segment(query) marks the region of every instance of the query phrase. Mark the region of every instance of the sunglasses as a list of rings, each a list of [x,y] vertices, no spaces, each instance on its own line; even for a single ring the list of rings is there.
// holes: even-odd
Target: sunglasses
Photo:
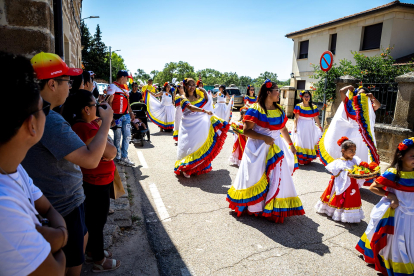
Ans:
[[[36,113],[42,110],[44,112],[45,116],[49,116],[48,115],[50,111],[50,106],[52,105],[48,102],[44,100],[43,101],[43,105],[41,109],[34,112],[29,115],[31,115]]]
[[[57,78],[53,80],[62,81],[67,81],[70,88],[72,87],[74,81],[69,79],[61,79]]]
[[[93,107],[93,106],[97,107],[100,106],[100,103],[97,103],[93,104],[87,106],[89,107]]]

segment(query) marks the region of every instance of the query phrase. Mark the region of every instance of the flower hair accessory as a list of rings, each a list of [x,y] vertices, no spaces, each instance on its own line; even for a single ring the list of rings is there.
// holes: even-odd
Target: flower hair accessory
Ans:
[[[186,85],[187,82],[187,78],[184,78],[183,83],[183,85]]]
[[[267,87],[268,89],[272,87],[272,83],[270,79],[266,79],[264,84],[266,85],[266,89]]]
[[[398,146],[398,149],[401,151],[403,151],[407,149],[408,149],[408,147],[414,144],[414,137],[408,139],[404,139]]]
[[[166,82],[164,83],[164,87],[165,87],[170,83]]]
[[[201,82],[202,84],[202,81],[201,80],[197,80],[196,85],[199,86]]]
[[[349,138],[345,136],[341,137],[337,142],[337,144],[340,146],[342,146],[342,145],[345,141],[349,140]]]
[[[248,91],[250,89],[250,85],[248,85],[247,88]]]
[[[172,86],[170,91],[173,93],[175,90],[174,86],[173,88]]]
[[[304,91],[300,91],[300,95],[299,93],[300,98],[302,98],[304,93]]]

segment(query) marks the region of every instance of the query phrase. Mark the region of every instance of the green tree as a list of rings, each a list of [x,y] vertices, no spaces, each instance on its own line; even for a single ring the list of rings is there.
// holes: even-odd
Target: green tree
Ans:
[[[196,72],[197,77],[198,76],[200,75],[204,84],[209,86],[221,83],[222,73],[218,71],[213,69],[208,68],[206,69],[200,70]]]
[[[83,46],[82,53],[82,64],[86,67],[87,67],[90,59],[91,49],[92,45],[93,45],[92,41],[92,37],[90,33],[88,28],[84,22],[85,21],[81,21],[81,45]]]
[[[278,81],[278,77],[276,73],[272,73],[272,72],[265,71],[265,72],[260,74],[254,81],[254,85],[258,87],[259,87],[264,83],[266,79],[270,79],[272,81],[277,83]]]
[[[157,83],[162,84],[166,82],[171,82],[173,78],[177,78],[180,81],[184,79],[185,78],[192,78],[196,79],[196,74],[194,71],[194,67],[188,64],[187,62],[179,61],[178,63],[174,62],[167,63],[164,68],[163,71],[159,72],[154,78],[154,82]]]
[[[112,66],[112,80],[116,80],[117,72],[120,70],[127,70],[127,68],[121,55],[119,55],[115,52],[112,52],[112,58],[111,62]],[[109,54],[108,55],[109,57]]]
[[[143,69],[137,69],[137,71],[134,75],[134,81],[136,81],[140,80],[146,84],[147,81],[150,77],[150,75],[146,73]]]
[[[160,72],[157,70],[152,70],[150,73],[150,74],[152,77],[153,80],[158,74]]]

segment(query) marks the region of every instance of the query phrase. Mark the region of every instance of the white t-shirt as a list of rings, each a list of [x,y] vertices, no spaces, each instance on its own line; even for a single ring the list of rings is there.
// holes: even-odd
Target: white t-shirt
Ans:
[[[6,175],[0,173],[0,275],[28,275],[38,268],[45,260],[51,251],[50,245],[36,229],[35,227],[40,224],[36,216],[37,212],[34,206],[34,202],[42,196],[42,192],[34,185],[32,180],[21,165],[19,165],[16,173],[10,174],[10,176],[23,186],[23,191],[20,186]]]

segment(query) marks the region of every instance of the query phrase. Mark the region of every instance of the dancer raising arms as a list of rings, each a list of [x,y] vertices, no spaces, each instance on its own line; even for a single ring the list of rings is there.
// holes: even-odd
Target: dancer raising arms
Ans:
[[[341,149],[336,143],[342,136],[346,136],[356,144],[356,155],[363,161],[369,163],[374,162],[379,164],[380,162],[376,147],[376,143],[374,130],[375,120],[375,111],[382,105],[374,97],[367,88],[361,87],[355,90],[352,85],[341,88],[340,93],[343,104],[339,106],[331,123],[328,129],[323,135],[318,144],[319,157],[324,166],[341,157]]]
[[[317,157],[316,150],[317,152],[317,145],[322,135],[322,130],[321,125],[319,119],[319,112],[317,106],[313,105],[311,92],[310,94],[309,90],[299,94],[302,99],[302,103],[296,105],[293,111],[295,115],[294,126],[294,130],[292,136],[292,140],[297,151],[297,155],[299,164],[304,165],[309,163]],[[318,126],[315,125],[315,121]]]
[[[217,97],[217,101],[214,107],[214,114],[218,117],[228,122],[230,121],[232,113],[233,103],[233,97],[230,98],[229,94],[226,92],[226,88],[225,85],[220,85],[219,90],[215,96],[212,97]],[[230,99],[229,104],[226,104],[226,99]]]
[[[180,97],[180,106],[183,112],[178,136],[178,142],[177,159],[174,171],[178,175],[182,172],[187,179],[193,174],[199,175],[208,172],[212,170],[211,163],[221,150],[223,144],[227,136],[227,132],[230,125],[226,122],[216,116],[212,116],[211,108],[212,98],[203,88],[196,90],[196,83],[193,79],[189,78],[183,81],[185,96]]]
[[[370,191],[383,197],[371,212],[371,219],[365,232],[356,246],[357,250],[364,255],[364,261],[370,264],[375,264],[375,269],[385,275],[413,275],[414,265],[414,154],[414,137],[402,141],[396,150],[392,164],[370,187]]]
[[[248,85],[247,88],[247,92],[245,97],[244,100],[245,105],[239,110],[247,110],[252,104],[256,103],[257,99],[257,97],[255,95],[255,90],[254,86]]]
[[[238,216],[245,212],[266,217],[278,223],[283,223],[285,217],[304,214],[302,203],[297,194],[294,185],[292,175],[295,165],[295,156],[296,150],[292,143],[286,126],[287,118],[283,109],[277,103],[280,95],[277,84],[267,79],[260,89],[257,103],[253,104],[247,111],[244,117],[244,134],[248,137],[238,173],[234,182],[227,195],[227,200],[230,208],[236,211]]]
[[[167,81],[163,87],[162,91],[156,94],[152,92],[146,93],[145,98],[145,103],[147,104],[148,116],[156,125],[160,127],[160,131],[168,129],[173,129],[174,125],[175,109],[173,103],[174,96],[171,92],[171,87]],[[162,97],[161,102],[155,97]]]

